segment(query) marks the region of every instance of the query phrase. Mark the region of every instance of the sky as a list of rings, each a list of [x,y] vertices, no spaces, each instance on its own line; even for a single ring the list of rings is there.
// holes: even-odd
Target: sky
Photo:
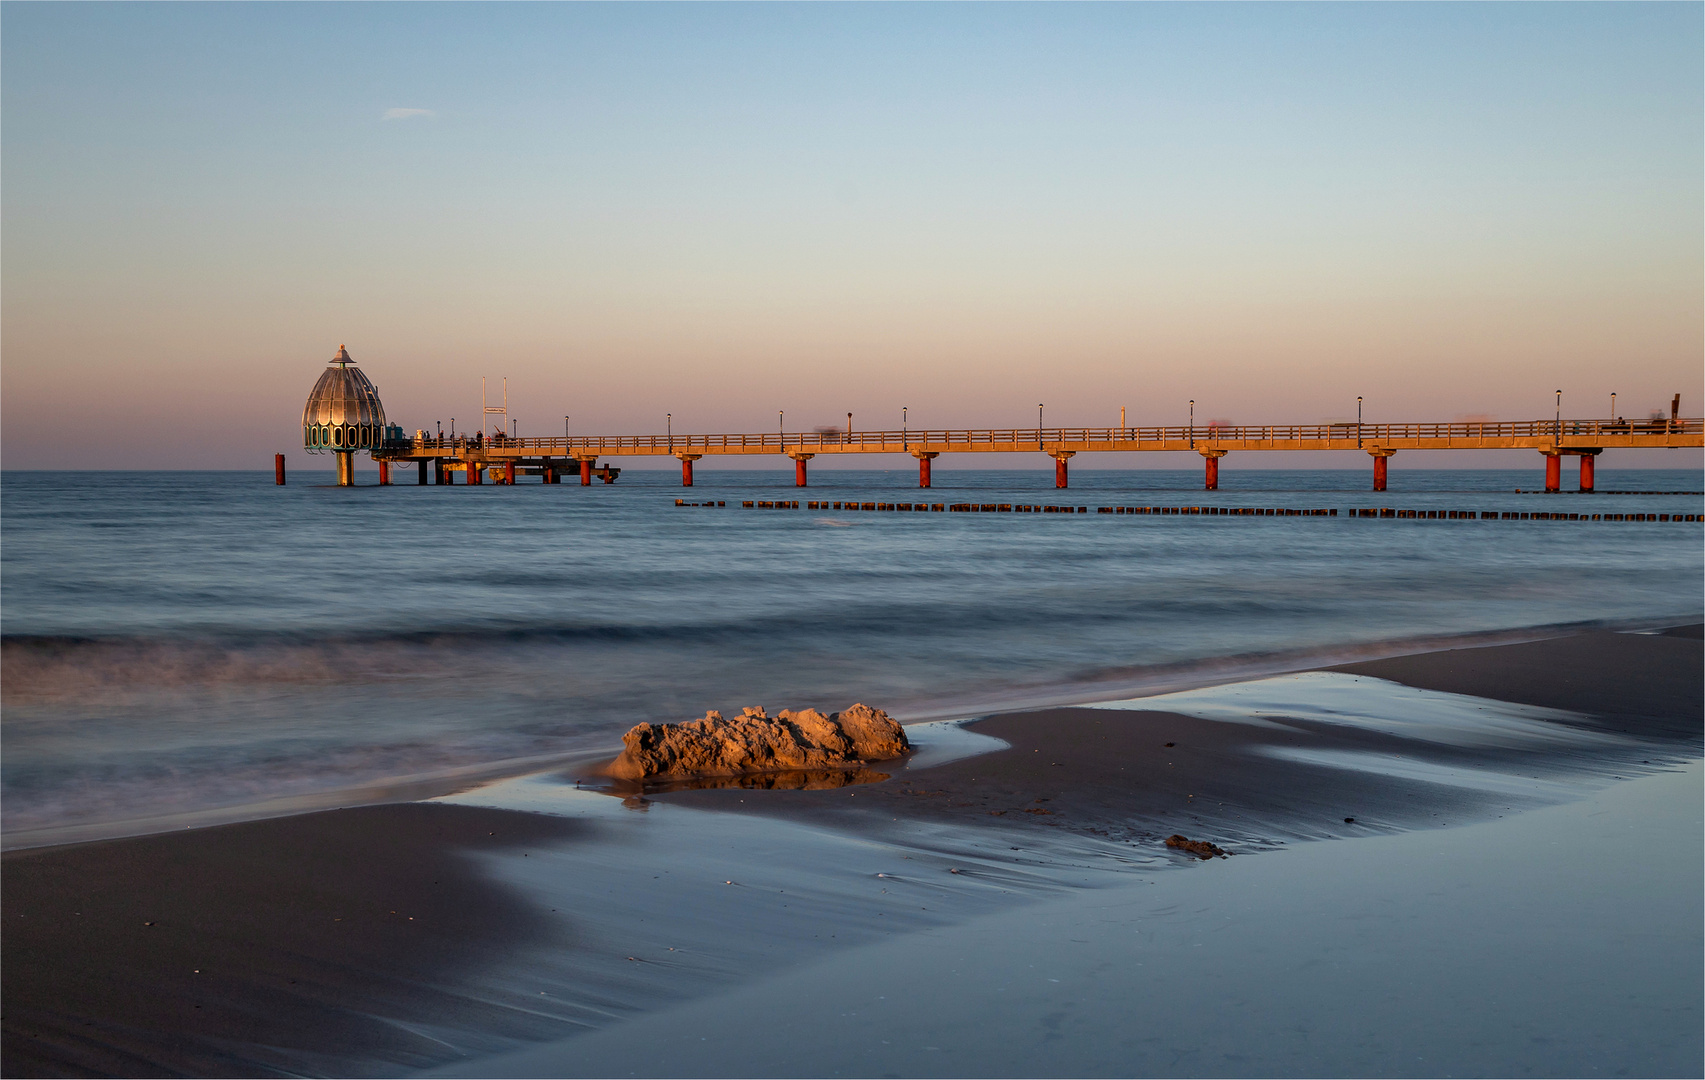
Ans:
[[[1179,423],[1188,416],[1256,424],[1353,418],[1361,394],[1369,422],[1549,418],[1561,388],[1566,416],[1647,415],[1680,391],[1684,415],[1705,415],[1705,45],[1701,4],[49,4],[0,4],[0,451],[5,468],[265,468],[280,450],[302,465],[301,403],[341,343],[378,386],[389,417],[409,430],[477,419],[481,378],[507,382],[521,433],[653,433],[763,431],[837,425],[928,428],[1032,425],[1040,401],[1052,426]],[[1399,456],[1392,465],[1539,466],[1526,452]],[[1699,466],[1699,453],[1609,451],[1600,466]],[[1264,455],[1263,465],[1366,467],[1345,457]],[[1158,454],[1101,464],[1195,465]]]

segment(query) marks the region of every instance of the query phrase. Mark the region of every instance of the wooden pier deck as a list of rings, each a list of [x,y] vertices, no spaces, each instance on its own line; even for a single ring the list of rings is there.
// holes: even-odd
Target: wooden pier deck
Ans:
[[[520,457],[773,455],[1003,453],[1027,452],[1054,453],[1190,451],[1412,450],[1514,448],[1571,451],[1590,449],[1705,446],[1705,418],[1666,420],[1592,420],[1371,424],[1339,423],[1306,425],[1005,429],[644,435],[488,438],[477,449],[490,460]],[[375,456],[406,458],[464,452],[470,440],[459,436],[455,440],[430,438],[376,452]]]
[[[370,451],[387,483],[389,462],[420,462],[424,484],[428,467],[436,467],[440,484],[450,472],[462,472],[475,484],[486,471],[501,483],[518,473],[542,473],[547,483],[559,482],[563,472],[578,472],[584,485],[595,475],[612,483],[620,470],[598,461],[615,457],[675,457],[682,461],[684,485],[692,485],[692,462],[706,457],[772,455],[794,459],[798,486],[806,486],[806,462],[816,456],[856,454],[907,454],[919,460],[921,487],[929,487],[931,460],[947,453],[1041,453],[1056,460],[1056,487],[1067,487],[1067,460],[1077,454],[1104,452],[1195,452],[1205,459],[1207,489],[1217,488],[1218,459],[1230,453],[1250,451],[1357,451],[1372,456],[1376,490],[1385,490],[1386,462],[1396,452],[1414,450],[1530,449],[1547,456],[1547,490],[1560,490],[1560,457],[1581,458],[1581,490],[1592,490],[1593,459],[1605,450],[1621,448],[1699,448],[1705,445],[1705,418],[1671,417],[1646,420],[1606,419],[1373,424],[1368,423],[1100,428],[1088,427],[623,435],[559,437],[429,436],[390,441]]]

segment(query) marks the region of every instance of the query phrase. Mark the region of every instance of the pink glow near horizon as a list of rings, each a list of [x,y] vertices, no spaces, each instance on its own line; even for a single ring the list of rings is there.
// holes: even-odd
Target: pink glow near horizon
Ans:
[[[378,386],[391,419],[409,429],[476,420],[480,377],[507,378],[523,434],[633,432],[744,432],[824,426],[897,427],[903,405],[913,427],[1030,426],[1042,400],[1051,426],[1182,423],[1193,397],[1198,420],[1292,424],[1351,418],[1362,394],[1369,422],[1550,417],[1557,388],[1567,416],[1645,415],[1681,392],[1684,414],[1705,414],[1699,9],[1621,8],[585,9],[17,8],[6,10],[3,450],[6,467],[264,468],[278,449],[300,464],[300,403],[341,341]],[[1700,455],[1618,452],[1603,467],[1700,466]],[[1528,454],[1491,454],[1435,464],[1528,466]],[[1261,463],[1320,467],[1314,454]]]

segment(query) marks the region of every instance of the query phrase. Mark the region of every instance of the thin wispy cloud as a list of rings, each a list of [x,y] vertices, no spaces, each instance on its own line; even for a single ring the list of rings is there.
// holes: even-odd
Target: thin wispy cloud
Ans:
[[[386,110],[382,115],[382,120],[388,121],[393,120],[403,120],[420,117],[425,118],[436,118],[435,110],[420,108],[410,108],[394,107]]]

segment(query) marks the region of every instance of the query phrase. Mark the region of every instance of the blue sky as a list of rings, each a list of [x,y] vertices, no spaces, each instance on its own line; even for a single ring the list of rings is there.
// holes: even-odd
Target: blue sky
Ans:
[[[84,426],[170,425],[188,411],[256,460],[296,444],[301,399],[340,342],[379,384],[392,417],[411,428],[474,411],[480,375],[510,378],[524,428],[549,432],[569,412],[584,432],[654,430],[666,411],[695,431],[767,430],[781,408],[807,426],[910,408],[916,424],[1019,424],[1042,399],[1061,423],[1176,422],[1188,397],[1209,415],[1255,424],[1343,417],[1361,393],[1381,420],[1548,416],[1554,388],[1583,416],[1616,389],[1627,413],[1657,407],[1679,390],[1690,414],[1702,410],[1703,8],[1686,4],[946,5],[6,4],[1,9],[4,456],[9,467],[111,459],[110,449],[58,436],[66,380],[83,388]],[[181,464],[193,438],[147,451]]]

